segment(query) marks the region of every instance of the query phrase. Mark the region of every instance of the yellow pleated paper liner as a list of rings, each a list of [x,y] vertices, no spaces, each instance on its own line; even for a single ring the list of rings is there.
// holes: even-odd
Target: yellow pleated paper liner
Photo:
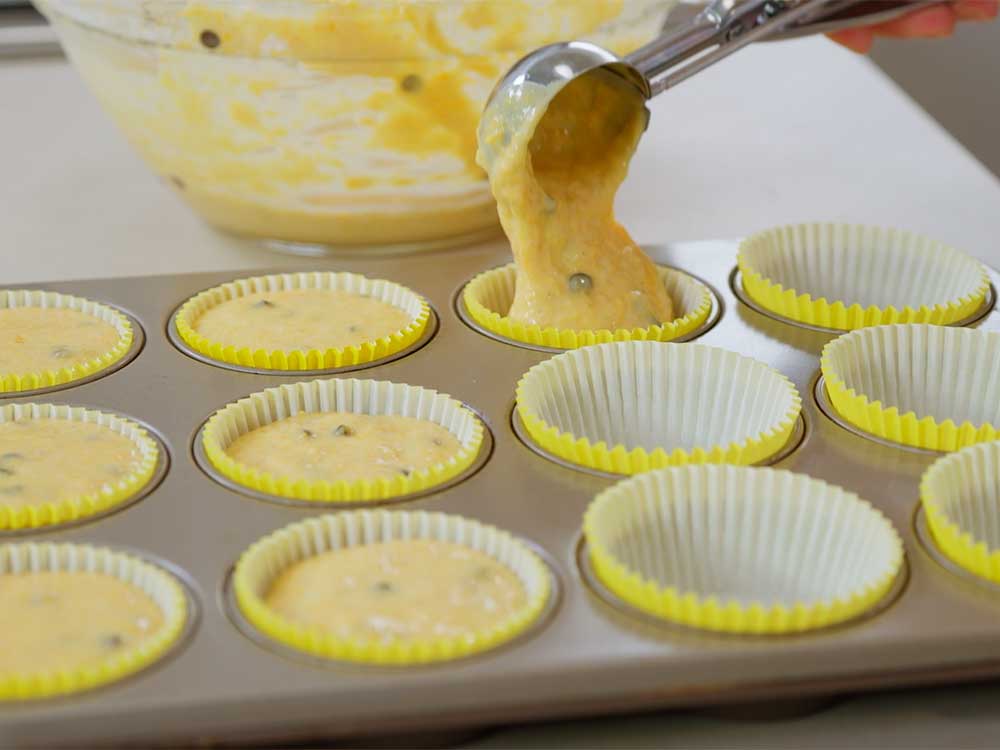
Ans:
[[[349,379],[330,379],[283,385],[250,395],[219,410],[208,420],[203,431],[203,448],[208,459],[219,472],[236,483],[258,491],[291,499],[326,502],[353,502],[376,501],[418,493],[447,482],[469,468],[476,459],[484,438],[484,427],[479,418],[459,401],[430,389],[385,381]],[[445,428],[457,438],[461,446],[459,452],[444,462],[389,479],[383,478],[351,480],[309,480],[292,476],[277,476],[237,461],[227,453],[227,448],[239,437],[253,430],[302,412],[333,412],[337,411],[374,415],[396,415],[431,421]]]
[[[812,325],[843,330],[893,323],[951,324],[970,317],[983,306],[990,284],[985,268],[973,258],[943,243],[906,231],[878,227],[824,223],[780,227],[756,233],[741,242],[738,259],[744,289],[758,304],[782,317]]]
[[[145,429],[130,421],[116,415],[79,407],[38,403],[23,403],[0,406],[0,423],[27,420],[54,419],[98,424],[131,440],[137,447],[140,456],[131,465],[120,467],[128,472],[105,484],[100,490],[62,498],[55,498],[41,505],[18,506],[6,502],[0,496],[0,531],[12,531],[47,527],[76,521],[105,512],[135,496],[149,482],[155,471],[160,452],[157,444]],[[60,465],[52,465],[47,469],[54,472],[60,471]]]
[[[40,290],[2,290],[0,294],[0,309],[27,307],[74,310],[91,316],[112,326],[118,332],[118,339],[111,349],[90,360],[56,369],[33,372],[0,372],[0,394],[34,390],[62,385],[79,380],[112,366],[127,354],[133,342],[134,336],[132,325],[124,315],[111,307],[79,297]]]
[[[921,502],[934,541],[947,557],[971,573],[1000,585],[1000,443],[991,442],[972,446],[940,458],[924,473],[920,488]]]
[[[4,576],[42,572],[86,572],[104,574],[133,585],[151,597],[163,614],[164,622],[159,629],[134,646],[123,649],[103,662],[90,667],[33,673],[0,673],[0,701],[36,699],[76,693],[120,680],[153,664],[166,654],[182,635],[188,619],[187,599],[180,583],[170,574],[156,566],[135,556],[107,548],[81,544],[19,543],[0,545],[0,587]]]
[[[843,418],[864,431],[897,443],[931,450],[952,451],[975,443],[996,440],[1000,432],[1000,333],[929,325],[911,324],[873,327],[852,332],[831,341],[824,349],[820,362],[826,389],[834,407]]]
[[[531,439],[546,451],[573,463],[607,472],[633,474],[659,467],[692,463],[757,464],[781,450],[789,440],[801,408],[801,400],[791,381],[761,362],[725,350],[701,345],[634,341],[605,344],[564,352],[534,367],[523,376],[517,387],[517,411]]]
[[[460,516],[420,511],[365,510],[344,512],[322,516],[290,525],[256,542],[241,555],[234,572],[233,584],[236,601],[243,616],[262,633],[287,646],[322,658],[388,665],[409,665],[455,659],[492,649],[524,632],[540,617],[551,595],[550,573],[539,557],[525,544],[507,532]],[[333,550],[390,541],[427,539],[464,545],[490,556],[514,572],[523,584],[527,602],[522,608],[481,633],[423,641],[376,638],[343,638],[327,630],[296,624],[272,610],[264,600],[272,583],[281,572],[300,561]]]
[[[175,316],[176,329],[182,340],[195,351],[217,361],[247,367],[285,371],[331,369],[375,362],[399,352],[419,341],[428,324],[431,309],[424,298],[403,286],[382,279],[370,279],[358,274],[342,272],[304,272],[253,277],[230,282],[199,293],[184,303]],[[286,291],[295,289],[335,290],[369,296],[401,309],[409,315],[410,321],[406,327],[389,335],[347,347],[304,351],[295,349],[266,351],[262,349],[239,348],[210,340],[197,332],[197,320],[209,309],[227,301],[260,292]]]
[[[704,465],[662,469],[622,481],[598,495],[585,513],[584,531],[594,571],[604,585],[625,602],[651,615],[691,627],[736,633],[775,634],[811,630],[850,620],[873,608],[889,592],[903,564],[903,547],[897,532],[880,512],[854,494],[811,477],[775,469]]]
[[[712,308],[712,293],[705,285],[683,272],[669,268],[660,268],[664,285],[679,315],[674,320],[642,329],[596,330],[572,330],[524,324],[510,319],[507,314],[514,298],[516,282],[516,268],[514,263],[476,275],[464,288],[462,298],[466,309],[473,320],[488,331],[518,342],[561,349],[571,349],[614,341],[645,340],[667,341],[679,338],[693,332],[707,320]]]

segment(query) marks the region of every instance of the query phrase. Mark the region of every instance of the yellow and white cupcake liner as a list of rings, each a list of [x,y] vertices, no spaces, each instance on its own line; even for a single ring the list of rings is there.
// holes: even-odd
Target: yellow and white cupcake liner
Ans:
[[[0,294],[0,309],[34,307],[44,309],[70,309],[89,315],[112,326],[118,334],[118,338],[112,348],[91,360],[57,369],[15,373],[0,372],[0,394],[30,391],[63,385],[80,380],[110,367],[124,358],[131,348],[135,335],[130,321],[125,315],[106,305],[75,296],[40,290],[2,290]]]
[[[715,631],[757,634],[791,633],[830,626],[860,616],[878,604],[889,593],[904,562],[903,544],[893,526],[879,511],[854,494],[806,475],[766,468],[704,465],[662,469],[622,481],[598,495],[585,513],[584,531],[592,566],[601,583],[625,602],[651,615],[683,625]]]
[[[790,380],[761,362],[722,349],[701,345],[635,341],[605,344],[564,352],[530,369],[517,386],[517,412],[530,438],[547,452],[572,463],[607,472],[633,474],[660,467],[693,463],[757,464],[780,451],[789,440],[802,407],[799,395]]]
[[[514,263],[476,275],[464,288],[462,299],[467,311],[474,321],[488,331],[508,339],[532,345],[563,349],[570,349],[616,341],[641,340],[669,341],[689,334],[705,323],[712,309],[712,293],[707,286],[691,276],[675,269],[663,267],[659,268],[664,285],[674,304],[677,316],[674,320],[645,328],[610,330],[575,330],[524,324],[506,316],[514,300],[517,272]]]
[[[111,576],[134,586],[149,596],[160,607],[164,620],[162,627],[138,644],[125,650],[92,667],[30,673],[0,674],[0,702],[46,698],[84,691],[120,680],[157,662],[176,644],[184,632],[189,616],[187,598],[181,585],[173,576],[155,565],[129,554],[102,547],[80,544],[18,543],[0,545],[0,583],[4,576],[45,572],[89,572]]]
[[[744,289],[758,304],[784,318],[826,328],[849,330],[875,325],[903,323],[951,324],[970,317],[983,306],[990,285],[985,267],[975,259],[947,245],[907,231],[869,226],[826,223],[811,223],[773,228],[750,236],[740,244],[738,259]]]
[[[241,555],[233,574],[233,588],[237,605],[246,620],[261,632],[284,645],[323,658],[386,665],[408,665],[456,659],[492,649],[522,634],[541,617],[552,594],[551,576],[545,562],[523,542],[503,530],[455,515],[417,511],[366,510],[344,512],[323,516],[292,524],[256,542]],[[290,621],[268,607],[265,598],[273,582],[280,573],[302,560],[330,551],[391,541],[415,539],[433,540],[463,545],[490,556],[515,573],[525,588],[526,602],[518,611],[498,621],[488,630],[460,637],[442,637],[426,641],[344,638],[321,628],[305,626]]]
[[[322,502],[356,502],[377,501],[414,494],[441,485],[466,471],[476,460],[484,440],[485,428],[480,418],[459,401],[430,389],[385,381],[350,379],[330,379],[283,385],[250,395],[219,410],[206,422],[202,435],[202,447],[212,466],[228,479],[256,491],[291,499]],[[392,415],[427,420],[446,428],[460,443],[460,451],[444,462],[389,479],[384,478],[349,480],[310,480],[293,476],[279,476],[239,462],[230,456],[226,449],[239,437],[264,426],[302,413],[345,412],[372,415]]]
[[[0,423],[24,420],[57,419],[102,425],[111,431],[127,438],[135,444],[139,452],[139,459],[126,469],[130,469],[126,474],[102,486],[99,490],[74,496],[55,498],[41,505],[15,506],[0,499],[0,531],[13,531],[42,528],[82,520],[105,512],[131,499],[150,482],[160,458],[160,450],[156,442],[143,427],[117,415],[83,408],[42,403],[17,403],[0,407]],[[51,466],[51,471],[59,471],[59,466]]]
[[[924,474],[920,487],[921,503],[934,541],[945,555],[967,571],[1000,585],[1000,442],[991,442],[972,446],[940,458]]]
[[[1000,434],[1000,333],[929,325],[911,324],[866,328],[843,335],[825,346],[821,360],[821,367],[827,392],[834,407],[844,419],[864,431],[896,443],[932,450],[953,451],[975,443],[996,440]]]
[[[283,371],[332,369],[366,364],[392,356],[416,343],[424,333],[430,320],[430,308],[425,299],[404,286],[383,279],[370,279],[359,274],[343,272],[301,272],[261,276],[237,280],[204,291],[191,298],[180,307],[174,319],[177,332],[181,339],[195,351],[216,361],[245,367]],[[197,320],[208,310],[225,302],[255,293],[293,290],[297,289],[333,290],[368,296],[403,310],[409,317],[409,325],[392,334],[343,348],[300,350],[271,350],[242,348],[211,340],[196,332]]]

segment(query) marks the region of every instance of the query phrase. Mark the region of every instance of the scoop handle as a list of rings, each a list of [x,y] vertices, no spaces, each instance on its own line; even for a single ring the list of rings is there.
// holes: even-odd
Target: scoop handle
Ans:
[[[624,58],[648,80],[651,96],[658,94],[755,41],[800,36],[883,22],[924,6],[936,4],[940,0],[913,0],[902,2],[887,0],[713,0],[688,22],[662,35]]]

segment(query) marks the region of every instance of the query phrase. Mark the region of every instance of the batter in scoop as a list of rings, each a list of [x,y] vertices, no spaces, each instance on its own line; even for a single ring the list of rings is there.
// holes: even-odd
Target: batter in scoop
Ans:
[[[446,461],[460,451],[461,445],[456,437],[442,426],[426,420],[392,415],[372,415],[337,412],[300,413],[264,426],[239,437],[225,451],[240,463],[280,476],[329,481],[403,477]]]
[[[99,357],[112,349],[121,337],[114,326],[92,315],[77,310],[26,306],[0,309],[0,373],[21,374],[72,367]]]
[[[209,309],[196,320],[193,327],[198,333],[214,342],[254,350],[323,350],[356,345],[393,334],[410,324],[410,317],[404,310],[371,297],[340,290],[312,289],[292,289],[280,291],[255,293],[229,300]]]
[[[299,562],[280,574],[265,597],[267,605],[289,620],[303,626],[317,626],[342,638],[412,641],[471,635],[490,628],[525,606],[527,599],[523,584],[515,573],[494,558],[464,545],[430,540],[397,540],[331,551]]]
[[[92,667],[137,646],[163,625],[163,615],[157,604],[142,590],[112,576],[95,573],[59,571],[0,575],[0,638],[4,642],[0,652],[0,679],[7,675]]]
[[[613,216],[614,198],[647,121],[641,95],[614,73],[599,71],[572,81],[553,97],[548,89],[528,83],[511,93],[508,101],[492,104],[480,127],[479,163],[488,171],[503,227],[510,241],[517,268],[516,292],[508,317],[524,323],[568,329],[620,329],[643,328],[673,320],[673,307],[657,269]],[[526,113],[523,127],[510,133],[513,113]]]
[[[35,506],[95,492],[137,470],[142,459],[141,451],[134,441],[103,425],[72,420],[44,418],[34,419],[23,418],[0,424],[0,505],[18,507]]]

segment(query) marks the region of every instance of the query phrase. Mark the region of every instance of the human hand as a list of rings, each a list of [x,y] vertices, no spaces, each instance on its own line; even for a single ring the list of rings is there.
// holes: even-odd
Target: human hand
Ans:
[[[876,35],[895,38],[944,37],[951,35],[958,21],[987,21],[996,18],[1000,9],[1000,0],[955,0],[922,8],[890,21],[871,26],[841,30],[830,34],[830,38],[856,52],[865,53],[871,49]]]

